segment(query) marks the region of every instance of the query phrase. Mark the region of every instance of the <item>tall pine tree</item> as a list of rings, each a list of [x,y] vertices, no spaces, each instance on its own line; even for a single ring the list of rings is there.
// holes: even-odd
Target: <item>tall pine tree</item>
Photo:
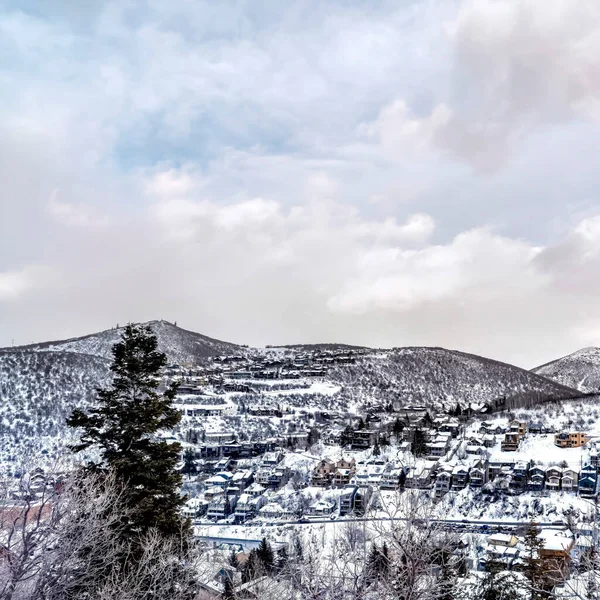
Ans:
[[[124,505],[130,509],[125,536],[133,541],[152,528],[166,536],[179,534],[187,529],[178,512],[184,501],[180,493],[181,475],[176,469],[181,451],[180,444],[168,442],[158,437],[159,432],[172,430],[180,421],[181,415],[172,405],[178,386],[172,385],[162,394],[158,393],[160,369],[167,364],[166,355],[158,350],[156,337],[148,326],[127,325],[120,341],[113,346],[112,383],[110,387],[97,390],[97,405],[86,413],[76,408],[66,423],[71,427],[81,429],[80,443],[71,447],[74,452],[90,449],[98,451],[101,460],[89,464],[88,469],[98,471],[112,470],[124,486]]]

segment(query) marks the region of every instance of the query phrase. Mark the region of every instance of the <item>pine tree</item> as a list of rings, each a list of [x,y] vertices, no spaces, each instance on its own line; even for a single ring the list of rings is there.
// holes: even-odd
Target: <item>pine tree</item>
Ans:
[[[381,450],[378,442],[377,441],[374,445],[373,450],[373,456],[380,456],[381,452]]]
[[[537,600],[547,597],[543,589],[547,584],[547,579],[542,558],[539,551],[543,548],[543,541],[540,536],[540,530],[536,523],[531,520],[525,531],[523,541],[525,548],[523,571],[530,583],[530,596],[531,600]]]
[[[183,457],[184,463],[181,473],[190,475],[197,473],[197,468],[195,462],[195,455],[194,451],[190,448],[185,450]]]
[[[266,572],[270,572],[274,569],[275,563],[273,550],[269,542],[264,537],[259,544],[258,551],[258,557],[264,568]]]
[[[277,555],[276,566],[279,571],[283,570],[288,564],[289,560],[289,556],[287,550],[285,546],[283,546],[277,551]]]
[[[178,511],[186,499],[180,495],[181,475],[176,469],[181,450],[180,444],[168,442],[157,437],[158,432],[172,430],[180,421],[181,415],[172,405],[176,392],[176,385],[171,385],[162,395],[157,392],[160,369],[168,363],[165,354],[157,350],[157,339],[149,327],[129,325],[124,329],[121,340],[112,348],[113,360],[111,368],[113,379],[110,387],[97,390],[97,405],[86,413],[76,408],[67,421],[68,426],[81,429],[80,443],[71,447],[74,452],[90,449],[98,451],[101,460],[89,464],[88,469],[101,472],[112,470],[124,485],[124,505],[131,509],[123,537],[133,541],[152,528],[167,536],[181,534],[183,522]]]
[[[422,429],[416,428],[413,435],[412,449],[412,453],[417,457],[421,456],[425,453],[426,449],[426,445],[425,434]]]
[[[222,600],[235,600],[236,596],[235,592],[235,588],[231,577],[226,576],[223,583],[224,587],[222,595]]]

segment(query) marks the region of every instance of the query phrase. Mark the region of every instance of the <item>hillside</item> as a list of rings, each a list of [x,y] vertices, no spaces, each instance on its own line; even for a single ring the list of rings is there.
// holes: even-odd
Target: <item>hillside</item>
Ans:
[[[181,328],[166,321],[160,320],[147,322],[157,337],[160,350],[166,353],[170,362],[181,364],[196,364],[204,362],[209,358],[215,356],[240,352],[242,346],[218,340],[193,332]],[[46,342],[19,347],[10,350],[33,351],[37,352],[48,351],[54,352],[63,351],[90,355],[108,359],[112,358],[111,348],[120,339],[123,329],[121,327],[66,340]]]
[[[600,348],[594,347],[582,349],[573,353],[535,368],[531,371],[537,374],[548,378],[561,384],[575,388],[585,393],[596,392],[600,391]]]
[[[28,352],[16,350],[0,352],[0,464],[24,460],[33,452],[52,449],[53,443],[47,443],[47,439],[56,440],[64,436],[66,429],[65,420],[74,407],[88,404],[93,400],[95,387],[107,383],[109,375],[109,361],[99,357],[66,352]]]
[[[568,398],[578,395],[575,390],[515,366],[474,355],[438,348],[410,347],[374,354],[351,365],[337,368],[330,372],[331,381],[343,386],[343,393],[349,401],[355,405],[393,402],[399,407],[411,404],[425,405],[434,408],[453,408],[459,403],[464,407],[470,403],[485,403],[504,397],[529,403],[549,398]]]

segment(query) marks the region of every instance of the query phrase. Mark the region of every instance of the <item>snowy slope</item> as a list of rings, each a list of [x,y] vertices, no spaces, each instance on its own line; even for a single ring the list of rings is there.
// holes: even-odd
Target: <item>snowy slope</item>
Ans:
[[[0,352],[0,465],[11,457],[15,460],[22,460],[46,439],[57,440],[64,438],[66,431],[65,420],[75,406],[86,406],[93,400],[95,387],[108,383],[109,373],[109,361],[100,357],[64,352],[25,352],[16,350]]]
[[[443,407],[452,408],[459,402],[463,407],[470,403],[484,403],[504,396],[508,398],[536,394],[557,398],[574,397],[576,391],[515,366],[473,355],[439,348],[411,347],[373,354],[352,365],[338,368],[329,373],[332,381],[342,385],[351,403],[361,404],[394,402],[400,406],[411,404],[422,404],[438,409]]]
[[[534,368],[532,372],[544,376],[557,382],[577,389],[583,392],[596,392],[600,391],[600,348],[594,347],[588,347],[580,350],[559,359],[550,362],[544,365]]]
[[[170,362],[181,364],[196,364],[204,361],[209,357],[224,354],[234,354],[241,351],[241,346],[213,339],[178,327],[166,321],[161,320],[146,322],[157,336],[160,350],[166,353]],[[117,328],[76,338],[59,341],[47,342],[20,347],[19,350],[38,351],[64,351],[90,355],[112,359],[111,348],[120,338],[124,328]]]

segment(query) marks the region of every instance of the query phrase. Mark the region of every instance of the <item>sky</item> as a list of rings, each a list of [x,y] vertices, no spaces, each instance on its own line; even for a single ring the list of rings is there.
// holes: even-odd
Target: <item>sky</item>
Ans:
[[[253,345],[342,341],[381,347],[428,345],[473,352],[529,368],[600,341],[600,3],[596,0],[220,0],[130,0],[82,2],[75,0],[0,0],[0,346],[82,335],[128,322],[164,319],[216,338]]]

